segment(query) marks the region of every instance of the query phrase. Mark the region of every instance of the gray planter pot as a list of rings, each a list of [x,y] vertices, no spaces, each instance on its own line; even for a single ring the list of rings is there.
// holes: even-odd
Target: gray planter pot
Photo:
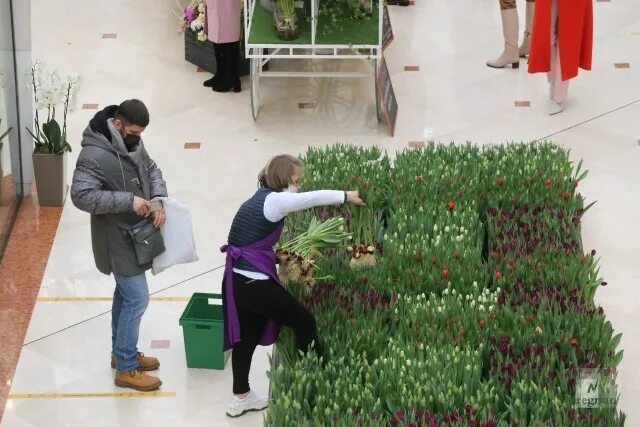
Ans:
[[[67,192],[67,182],[66,178],[67,154],[58,155],[50,154],[39,154],[33,153],[33,161],[37,190],[39,205],[50,207],[60,207],[64,205]]]

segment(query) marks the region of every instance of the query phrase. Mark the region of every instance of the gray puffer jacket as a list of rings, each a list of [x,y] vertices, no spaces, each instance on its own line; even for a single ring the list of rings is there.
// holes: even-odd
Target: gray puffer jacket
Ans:
[[[82,148],[77,161],[70,193],[73,204],[78,208],[91,214],[91,229],[93,252],[96,265],[100,272],[108,275],[112,273],[124,276],[133,276],[141,274],[151,268],[151,264],[142,266],[138,265],[133,245],[125,229],[143,220],[133,212],[133,200],[135,196],[150,200],[156,197],[167,197],[166,185],[161,171],[150,157],[141,140],[138,146],[126,148],[122,139],[111,123],[117,106],[110,106],[95,115],[83,134]]]

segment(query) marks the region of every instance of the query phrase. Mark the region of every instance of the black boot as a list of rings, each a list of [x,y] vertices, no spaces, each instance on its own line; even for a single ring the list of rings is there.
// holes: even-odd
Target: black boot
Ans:
[[[216,83],[216,82],[221,80],[221,75],[222,49],[221,44],[213,43],[214,47],[214,51],[216,62],[216,74],[211,78],[203,82],[203,86],[208,87],[213,87]]]
[[[230,82],[232,83],[234,92],[237,93],[241,92],[241,82],[239,76],[240,52],[240,40],[231,44],[229,48],[230,56],[229,68]]]
[[[222,56],[224,67],[224,78],[213,86],[213,91],[218,92],[227,92],[233,89],[236,93],[241,91],[241,83],[238,74],[239,48],[239,41],[223,44],[224,47]]]

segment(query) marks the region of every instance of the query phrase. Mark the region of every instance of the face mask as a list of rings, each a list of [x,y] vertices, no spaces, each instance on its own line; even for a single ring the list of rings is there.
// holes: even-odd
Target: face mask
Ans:
[[[293,193],[298,193],[298,187],[292,184],[290,184],[287,188],[283,190],[284,192]]]
[[[116,127],[120,133],[121,131],[121,136],[125,145],[128,149],[134,146],[139,144],[141,137],[137,135],[128,134],[123,125],[119,128]],[[123,133],[125,134],[123,136],[122,133]]]
[[[135,145],[139,144],[141,137],[137,135],[126,134],[124,138],[123,139],[124,144],[128,147],[131,147]]]

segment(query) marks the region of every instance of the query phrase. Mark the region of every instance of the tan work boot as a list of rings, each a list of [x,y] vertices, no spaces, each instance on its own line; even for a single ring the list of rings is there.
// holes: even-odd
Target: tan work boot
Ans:
[[[160,363],[158,359],[154,357],[147,357],[142,353],[138,351],[138,369],[145,371],[152,371],[158,369],[160,365]],[[112,353],[111,362],[111,368],[114,369],[116,368],[116,357]]]
[[[115,385],[119,387],[131,388],[140,391],[150,391],[157,390],[162,385],[162,381],[159,378],[151,376],[140,370],[136,369],[128,372],[117,371],[115,377]]]
[[[516,9],[501,10],[503,31],[505,42],[505,47],[503,52],[497,59],[487,62],[487,66],[494,68],[503,68],[509,64],[514,69],[520,68],[519,67],[518,31],[519,33],[518,15]]]
[[[523,40],[521,45],[519,48],[519,57],[524,57],[529,56],[531,31],[533,22],[534,12],[534,2],[526,2],[526,19],[525,30]]]

